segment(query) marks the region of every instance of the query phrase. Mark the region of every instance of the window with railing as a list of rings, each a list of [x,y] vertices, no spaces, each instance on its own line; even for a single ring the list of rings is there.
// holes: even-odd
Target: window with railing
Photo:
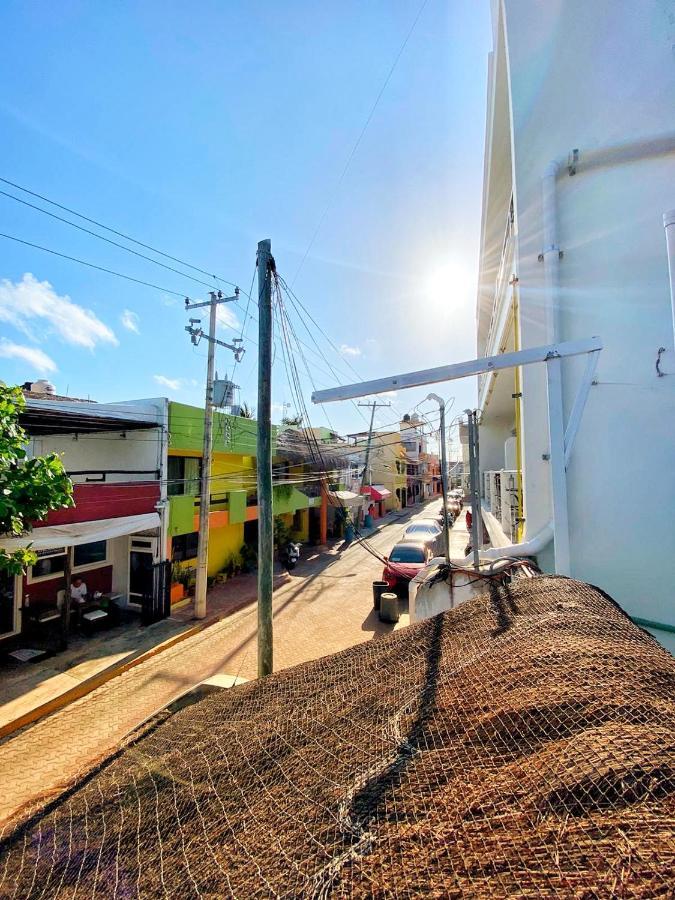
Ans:
[[[167,491],[168,496],[190,495],[195,496],[199,493],[202,468],[202,457],[190,457],[168,456],[167,473],[168,478]]]

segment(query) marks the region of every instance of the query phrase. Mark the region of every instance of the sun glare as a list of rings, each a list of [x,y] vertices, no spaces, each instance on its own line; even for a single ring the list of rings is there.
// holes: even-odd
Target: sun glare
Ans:
[[[476,292],[475,275],[459,262],[452,260],[430,268],[429,273],[425,281],[425,299],[427,303],[433,310],[466,308],[474,305]]]

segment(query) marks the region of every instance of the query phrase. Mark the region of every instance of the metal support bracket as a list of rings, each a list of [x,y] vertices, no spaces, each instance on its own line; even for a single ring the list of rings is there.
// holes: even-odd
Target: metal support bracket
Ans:
[[[326,403],[383,393],[396,389],[416,387],[473,376],[540,362],[546,365],[547,377],[548,417],[553,508],[555,567],[557,573],[568,575],[570,571],[570,547],[567,496],[566,469],[594,376],[602,343],[598,337],[532,348],[415,372],[313,392],[312,399],[313,403]],[[562,359],[579,355],[589,355],[583,377],[574,401],[567,427],[565,427],[562,394]]]

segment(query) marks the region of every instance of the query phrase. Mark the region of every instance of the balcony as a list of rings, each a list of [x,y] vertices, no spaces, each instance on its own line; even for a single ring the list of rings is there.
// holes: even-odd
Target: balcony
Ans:
[[[513,201],[511,201],[505,229],[499,268],[495,282],[491,316],[486,340],[482,355],[487,356],[496,355],[501,352],[501,347],[511,308],[511,282],[514,272],[515,230],[513,214]],[[485,389],[490,377],[487,373],[479,376],[479,408],[482,408]]]

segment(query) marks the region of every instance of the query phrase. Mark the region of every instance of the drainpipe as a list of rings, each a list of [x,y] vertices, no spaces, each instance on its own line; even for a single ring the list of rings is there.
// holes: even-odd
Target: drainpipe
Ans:
[[[556,182],[559,171],[559,164],[552,160],[545,169],[542,178],[542,218],[544,245],[540,259],[544,264],[544,287],[546,340],[550,343],[556,342],[560,335],[559,273],[560,249],[558,245],[557,224],[557,199]],[[637,141],[586,151],[580,161],[577,149],[571,152],[568,170],[570,176],[576,175],[578,171],[626,163],[640,159],[671,154],[675,151],[675,131]],[[534,555],[544,549],[554,536],[553,522],[549,522],[536,534],[520,543],[481,551],[480,558],[493,559],[502,556],[523,556]],[[664,214],[664,225],[667,242],[674,332],[675,328],[675,209]],[[468,565],[472,559],[468,557],[463,562]]]
[[[542,177],[542,218],[544,245],[541,256],[544,266],[544,301],[546,321],[546,343],[551,344],[556,342],[559,337],[559,299],[558,295],[560,250],[558,245],[557,222],[557,188],[556,184],[559,167],[556,161],[551,161],[546,168]]]
[[[559,171],[559,164],[554,159],[545,168],[541,181],[543,248],[540,258],[544,265],[544,285],[545,339],[546,343],[555,343],[559,338],[559,273],[560,251],[558,243],[557,220],[557,179]],[[541,530],[531,537],[527,537],[527,525],[525,539],[521,542],[501,547],[496,547],[480,551],[480,559],[494,559],[511,556],[533,556],[540,552],[550,543],[554,536],[553,522],[549,521]],[[460,563],[468,565],[472,560],[468,557]]]
[[[665,213],[663,217],[666,236],[670,284],[671,300],[671,307],[673,319],[674,337],[675,339],[675,209]]]
[[[504,546],[481,549],[479,555],[481,560],[492,560],[511,557],[535,556],[544,550],[554,537],[553,524],[550,522],[531,538],[519,543]],[[466,567],[471,565],[474,557],[470,555],[459,561],[451,561]]]

